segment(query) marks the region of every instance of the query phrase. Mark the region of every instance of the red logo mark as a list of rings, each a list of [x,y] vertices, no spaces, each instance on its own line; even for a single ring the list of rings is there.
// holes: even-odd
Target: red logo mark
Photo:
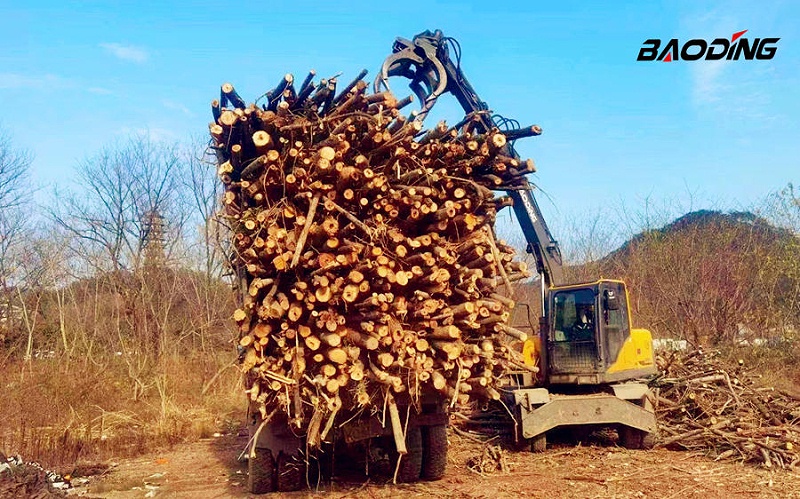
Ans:
[[[742,30],[744,31],[737,32],[732,35],[731,42],[732,43],[734,42],[749,30]]]

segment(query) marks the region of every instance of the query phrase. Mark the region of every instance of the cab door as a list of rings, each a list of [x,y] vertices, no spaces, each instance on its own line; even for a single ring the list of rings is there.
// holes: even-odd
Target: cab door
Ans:
[[[631,331],[630,318],[627,306],[627,296],[624,282],[604,281],[600,283],[598,300],[600,307],[598,315],[600,334],[600,341],[602,345],[604,369],[606,369],[616,361],[625,342],[630,337]]]
[[[551,307],[552,319],[548,341],[548,360],[551,379],[563,379],[559,375],[569,375],[597,373],[600,367],[597,337],[596,311],[597,301],[597,289],[591,286],[585,287],[572,287],[552,291]]]

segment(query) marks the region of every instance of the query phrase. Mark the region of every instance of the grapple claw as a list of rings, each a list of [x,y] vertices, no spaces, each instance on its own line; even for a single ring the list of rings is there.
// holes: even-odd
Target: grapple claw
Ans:
[[[374,83],[374,91],[391,90],[388,80],[393,76],[401,76],[410,79],[409,87],[420,100],[422,107],[415,118],[422,121],[438,99],[446,90],[448,83],[447,73],[437,54],[442,36],[438,29],[435,33],[425,32],[415,37],[413,41],[398,37],[393,47],[394,53],[385,60],[381,70]]]

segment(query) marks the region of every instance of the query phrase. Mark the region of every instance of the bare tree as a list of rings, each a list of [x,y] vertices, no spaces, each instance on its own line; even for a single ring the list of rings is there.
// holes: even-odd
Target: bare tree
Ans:
[[[81,186],[75,193],[58,196],[58,203],[49,209],[52,217],[63,230],[71,235],[73,258],[81,262],[85,276],[101,283],[94,298],[100,300],[104,296],[111,306],[105,310],[105,323],[98,326],[106,331],[100,334],[107,345],[110,340],[126,355],[140,346],[157,355],[169,341],[170,335],[180,334],[181,325],[169,323],[168,318],[175,302],[179,276],[169,268],[171,255],[183,247],[184,230],[192,208],[185,189],[185,163],[177,145],[155,142],[150,137],[139,135],[120,145],[111,146],[81,162],[76,169]],[[147,265],[148,256],[159,255],[157,265]],[[137,379],[143,368],[136,367]]]
[[[163,240],[167,254],[179,245],[189,211],[182,188],[183,164],[176,146],[155,142],[147,136],[133,136],[126,144],[107,148],[97,155],[88,158],[79,164],[77,171],[81,189],[78,193],[55,196],[60,202],[50,210],[53,217],[63,228],[75,236],[76,242],[75,251],[80,256],[104,254],[105,258],[84,258],[97,271],[137,270],[141,266],[152,215],[156,213],[165,220]]]
[[[772,253],[759,261],[760,276],[764,282],[763,310],[770,315],[773,335],[782,336],[786,339],[796,339],[796,331],[800,325],[800,264],[800,194],[790,182],[786,187],[770,195],[760,208],[759,212],[776,226],[785,231],[784,236],[779,240]]]
[[[221,278],[225,263],[224,253],[225,249],[224,230],[219,223],[217,217],[222,188],[221,183],[217,180],[215,168],[216,162],[210,149],[200,139],[196,139],[185,152],[188,170],[185,182],[187,190],[191,193],[194,215],[192,219],[199,229],[200,240],[198,245],[203,273],[209,281]]]
[[[10,135],[0,127],[0,294],[0,345],[7,343],[15,326],[17,317],[15,305],[15,288],[24,278],[22,260],[25,254],[25,245],[23,241],[27,235],[27,218],[22,210],[23,206],[29,202],[30,183],[28,179],[32,156],[28,151],[14,147]]]
[[[28,174],[32,160],[30,151],[13,147],[10,135],[4,129],[0,127],[0,213],[11,207],[18,206],[26,201],[26,191],[29,187]]]
[[[198,271],[182,291],[186,297],[186,301],[192,305],[190,338],[194,346],[199,346],[205,353],[210,345],[217,344],[221,333],[230,332],[225,318],[230,314],[231,298],[229,283],[226,279],[227,260],[224,256],[229,249],[228,232],[218,218],[222,186],[216,177],[216,162],[206,140],[198,138],[193,141],[185,151],[188,170],[185,181],[193,207],[192,225],[197,228],[196,239],[191,248],[191,266]]]

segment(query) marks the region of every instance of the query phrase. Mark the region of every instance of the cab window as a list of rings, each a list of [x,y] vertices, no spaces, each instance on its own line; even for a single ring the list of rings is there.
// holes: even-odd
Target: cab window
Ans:
[[[575,342],[588,341],[594,341],[595,335],[595,295],[592,289],[577,289],[579,290],[561,291],[556,293],[554,299],[554,312],[555,324],[554,331],[554,340]]]

